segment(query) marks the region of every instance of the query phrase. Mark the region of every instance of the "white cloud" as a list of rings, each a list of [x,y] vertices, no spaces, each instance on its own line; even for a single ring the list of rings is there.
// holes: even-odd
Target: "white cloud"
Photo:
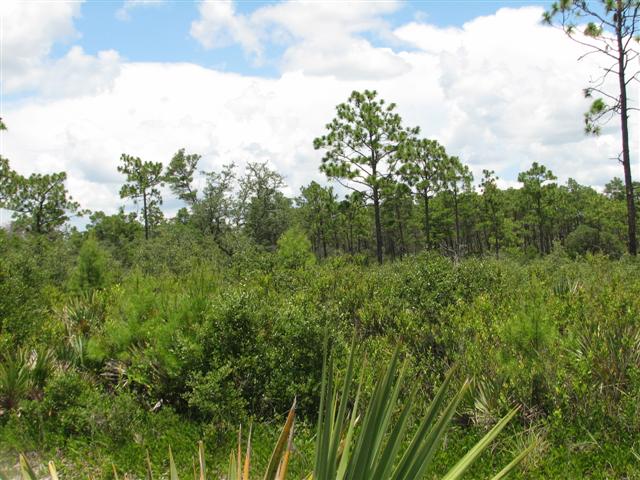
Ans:
[[[258,57],[262,56],[262,47],[257,33],[251,25],[250,19],[246,16],[237,14],[232,0],[220,0],[218,1],[203,1],[199,6],[200,19],[192,23],[190,32],[192,36],[207,49],[225,47],[238,42],[245,51]]]
[[[580,48],[553,29],[539,25],[540,10],[527,8],[515,10],[504,9],[491,16],[478,18],[458,29],[443,29],[415,22],[394,30],[398,40],[410,44],[414,49],[391,54],[406,66],[394,77],[360,69],[356,75],[349,72],[357,66],[342,64],[345,52],[331,53],[328,41],[317,47],[311,45],[306,52],[324,52],[323,62],[342,75],[320,76],[321,72],[299,67],[301,60],[286,60],[315,39],[315,33],[304,36],[292,26],[271,34],[280,36],[287,47],[283,62],[284,73],[276,80],[220,72],[189,64],[121,63],[113,55],[102,62],[122,67],[95,75],[90,93],[9,104],[3,114],[10,130],[3,133],[3,153],[20,172],[67,170],[71,193],[87,208],[114,211],[123,201],[117,196],[123,177],[116,170],[120,154],[124,152],[149,160],[168,162],[175,151],[182,147],[203,155],[202,169],[216,169],[226,162],[268,161],[288,178],[288,194],[295,195],[303,184],[323,178],[318,171],[321,153],[312,149],[313,138],[324,133],[324,125],[333,118],[336,104],[346,100],[353,89],[376,88],[384,99],[395,102],[407,125],[420,125],[424,136],[441,140],[450,152],[468,162],[479,180],[482,168],[495,169],[504,185],[513,185],[518,171],[527,169],[534,160],[546,164],[564,181],[570,176],[585,184],[601,185],[623,171],[613,158],[620,148],[615,122],[597,139],[582,134],[582,114],[589,102],[581,98],[581,89],[594,66],[595,57],[577,64]],[[341,11],[339,21],[352,26],[338,42],[359,42],[356,32],[380,21],[377,14],[366,17]],[[284,13],[262,7],[261,15],[287,23]],[[78,50],[73,55],[82,64],[85,54]],[[631,138],[638,138],[636,114]],[[638,159],[637,141],[632,156]],[[287,36],[303,39],[293,43]],[[378,47],[376,55],[386,51]]]
[[[389,48],[376,48],[360,34],[370,33],[383,37],[390,33],[383,16],[393,12],[400,6],[398,1],[374,2],[348,2],[340,3],[309,1],[303,2],[291,0],[261,7],[249,15],[237,14],[232,0],[214,1],[203,1],[199,5],[200,19],[192,23],[190,34],[206,48],[217,48],[238,44],[259,64],[263,63],[266,47],[270,45],[285,46],[285,51],[279,63],[282,71],[300,71],[312,75],[331,75],[347,79],[369,79],[400,75],[408,70],[409,65]]]
[[[325,75],[330,74],[346,80],[374,80],[399,75],[406,72],[410,69],[410,65],[388,48],[373,48],[366,40],[345,38],[342,44],[337,40],[333,46],[323,45],[318,47],[312,42],[305,42],[291,47],[283,54],[283,71],[293,71],[298,70],[310,75]],[[346,49],[342,45],[349,45]]]
[[[463,158],[470,163],[477,175],[487,166],[499,171],[511,168],[524,169],[534,160],[546,163],[563,178],[570,176],[584,183],[603,184],[619,167],[608,159],[619,150],[615,118],[600,139],[585,138],[582,128],[582,113],[589,107],[582,95],[582,89],[598,69],[601,58],[590,56],[577,63],[577,58],[584,52],[580,46],[566,38],[560,30],[540,25],[542,10],[536,6],[517,9],[501,9],[493,15],[477,18],[460,28],[441,29],[430,25],[411,23],[394,31],[399,38],[420,49],[420,54],[437,58],[439,85],[452,119],[441,130],[442,139],[451,150],[461,152]],[[639,151],[637,141],[633,152],[636,159]]]
[[[132,18],[130,13],[134,8],[148,6],[154,6],[166,3],[166,0],[124,0],[122,6],[117,10],[115,14],[116,18],[122,21],[128,21]]]
[[[397,37],[418,48],[426,52],[436,53],[445,52],[456,52],[462,45],[461,30],[453,27],[445,28],[440,28],[429,24],[418,22],[412,22],[396,29],[395,33]]]
[[[314,79],[307,80],[300,74],[288,74],[277,80],[266,80],[218,72],[187,64],[125,64],[112,89],[91,96],[58,99],[10,108],[6,114],[9,130],[3,133],[5,154],[19,172],[66,170],[69,174],[69,190],[86,208],[112,210],[122,203],[117,193],[123,179],[116,170],[121,152],[133,154],[148,160],[167,162],[180,147],[203,154],[202,169],[215,169],[232,160],[241,166],[248,161],[268,161],[286,175],[290,186],[288,194],[296,194],[299,187],[311,178],[322,179],[316,169],[310,134],[321,134],[321,128],[333,107],[347,93],[338,82],[333,82],[329,102],[322,96],[308,96],[308,88],[319,89],[324,82]],[[307,113],[301,118],[301,109]]]
[[[2,91],[11,91],[17,89],[21,83],[33,84],[33,71],[39,69],[43,60],[49,54],[54,42],[78,37],[73,25],[73,18],[79,15],[80,3],[62,2],[56,2],[44,5],[40,3],[14,0],[9,0],[0,3],[0,20],[2,24],[0,43],[2,70]]]
[[[86,54],[80,46],[74,46],[60,59],[51,59],[49,55],[54,43],[80,39],[73,25],[74,18],[80,15],[80,2],[34,2],[10,0],[0,3],[0,14],[2,21],[2,35],[0,39],[2,78],[1,90],[3,95],[37,91],[46,96],[81,95],[91,93],[107,87],[118,74],[120,59],[117,53],[112,50],[99,52],[96,56]]]
[[[111,87],[113,81],[119,73],[121,65],[121,60],[119,55],[115,50],[101,51],[96,55],[87,55],[80,46],[73,46],[65,56],[56,60],[44,60],[30,69],[27,75],[19,77],[12,77],[6,85],[7,92],[22,91],[29,89],[38,90],[42,96],[49,97],[78,96],[92,94]]]
[[[48,54],[54,41],[77,36],[73,24],[73,17],[79,16],[80,2],[53,2],[45,7],[37,2],[31,2],[15,0],[8,0],[0,3],[0,16],[3,22],[2,39],[3,53],[16,63],[20,60],[27,60],[33,58],[40,58]]]

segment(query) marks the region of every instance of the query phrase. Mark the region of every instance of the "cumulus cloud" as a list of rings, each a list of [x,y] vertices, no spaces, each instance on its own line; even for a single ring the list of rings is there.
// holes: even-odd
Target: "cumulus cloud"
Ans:
[[[202,1],[199,6],[200,19],[192,23],[190,34],[207,49],[225,47],[238,42],[246,52],[260,58],[263,51],[259,36],[252,25],[249,17],[236,13],[232,0],[221,0],[212,2]]]
[[[2,51],[3,91],[10,91],[16,89],[20,84],[25,83],[30,85],[34,82],[30,78],[34,69],[38,69],[43,59],[47,57],[55,41],[64,40],[77,37],[77,33],[73,25],[73,18],[79,15],[80,9],[80,3],[54,2],[44,8],[36,2],[23,2],[16,0],[8,0],[0,4],[0,17],[2,21],[2,27],[0,47]]]
[[[69,190],[86,208],[112,211],[123,202],[117,196],[123,179],[116,169],[121,153],[129,153],[147,160],[167,162],[180,147],[203,155],[201,168],[206,170],[219,169],[224,163],[233,162],[241,166],[250,161],[266,161],[286,175],[289,186],[287,194],[295,195],[300,186],[313,178],[321,179],[316,166],[316,156],[311,145],[312,135],[319,134],[332,106],[345,96],[344,86],[335,81],[329,91],[330,100],[308,94],[308,88],[319,89],[320,83],[314,79],[307,81],[299,74],[288,74],[277,80],[268,80],[218,72],[189,64],[129,64],[124,66],[112,89],[91,96],[57,99],[9,108],[6,114],[10,129],[4,133],[4,153],[20,173],[66,170],[69,174]]]
[[[304,1],[286,1],[261,7],[248,15],[236,13],[233,0],[214,1],[202,1],[199,6],[200,18],[192,23],[190,34],[206,48],[218,48],[238,43],[259,65],[264,61],[265,46],[270,45],[284,47],[285,51],[278,63],[283,71],[293,71],[298,70],[311,75],[331,75],[347,79],[371,79],[397,76],[407,71],[409,66],[403,59],[389,48],[375,48],[362,34],[371,33],[382,37],[390,33],[383,16],[396,11],[400,3],[396,1],[378,2],[345,2],[338,5],[330,2]]]
[[[115,50],[100,51],[96,56],[86,54],[81,46],[73,46],[64,57],[54,60],[45,60],[30,70],[27,76],[10,78],[6,85],[7,92],[19,92],[26,89],[38,90],[41,95],[45,97],[78,96],[92,94],[111,87],[113,81],[119,73],[121,65],[121,58]]]
[[[124,0],[122,6],[117,10],[115,14],[116,18],[122,21],[127,21],[131,20],[131,11],[138,7],[151,6],[160,5],[166,3],[166,0]]]
[[[8,0],[0,4],[0,15],[2,19],[2,31],[0,40],[2,77],[1,93],[5,95],[36,91],[46,96],[79,95],[95,92],[107,87],[118,74],[120,58],[114,50],[103,51],[94,56],[86,54],[80,46],[72,46],[64,57],[52,60],[49,55],[55,42],[79,40],[80,36],[73,26],[74,18],[80,15],[80,2],[54,2],[46,3]]]
[[[313,150],[312,139],[324,133],[324,125],[334,117],[336,104],[347,99],[352,90],[377,89],[382,97],[395,103],[407,126],[419,125],[424,136],[441,140],[451,154],[459,155],[479,177],[483,168],[495,169],[505,185],[514,185],[518,171],[528,168],[534,160],[546,164],[564,181],[570,176],[583,183],[600,186],[623,171],[614,158],[620,149],[615,120],[600,138],[585,137],[582,132],[582,115],[589,102],[581,97],[581,89],[596,66],[595,56],[576,64],[581,49],[552,28],[540,25],[541,8],[501,9],[496,14],[476,19],[459,28],[442,29],[426,23],[413,22],[388,32],[406,46],[395,53],[387,51],[406,66],[393,76],[381,75],[342,63],[345,51],[332,54],[326,43],[311,46],[316,34],[305,34],[292,13],[292,26],[268,31],[272,38],[286,46],[281,77],[272,79],[222,72],[190,64],[126,63],[110,60],[118,69],[96,76],[91,93],[9,104],[3,113],[10,129],[3,133],[3,153],[20,172],[67,170],[71,193],[87,208],[113,211],[122,203],[117,194],[123,178],[116,170],[122,152],[166,163],[180,147],[203,155],[202,169],[214,170],[229,162],[267,161],[287,177],[288,195],[296,195],[302,185],[323,178],[318,169],[322,153]],[[360,16],[350,11],[337,13],[352,40],[358,43],[357,33],[383,23],[379,13]],[[287,26],[290,4],[264,6],[244,19],[248,22],[276,22]],[[324,62],[342,74],[325,76],[319,71],[299,67],[302,60],[287,60],[297,51],[310,57],[324,51]],[[637,138],[637,115],[633,117],[632,138]],[[376,48],[376,55],[385,53],[385,48]],[[637,141],[632,156],[638,159]],[[82,60],[82,50],[73,54]]]
[[[452,118],[439,132],[448,148],[461,152],[477,174],[487,167],[500,171],[525,168],[533,161],[541,161],[548,164],[563,178],[571,176],[582,182],[602,185],[619,167],[608,159],[619,151],[615,118],[600,139],[585,138],[582,128],[582,115],[589,103],[583,98],[582,90],[600,67],[601,57],[589,56],[577,63],[584,50],[558,30],[540,24],[542,10],[536,6],[516,9],[504,8],[492,15],[477,18],[458,28],[441,29],[427,24],[411,23],[394,30],[397,37],[419,49],[418,54],[437,58],[439,86]],[[610,89],[615,92],[615,82],[611,77]],[[633,151],[637,159],[638,149],[637,142]]]

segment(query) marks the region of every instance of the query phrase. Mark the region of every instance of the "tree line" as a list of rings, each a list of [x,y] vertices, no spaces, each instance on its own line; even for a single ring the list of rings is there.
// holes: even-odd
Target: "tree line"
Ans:
[[[229,239],[239,234],[272,248],[281,234],[293,223],[304,227],[317,255],[324,257],[335,251],[358,253],[373,251],[379,263],[385,254],[394,258],[424,248],[438,248],[456,255],[493,251],[497,257],[504,248],[548,253],[555,242],[578,244],[581,250],[618,251],[624,242],[630,255],[637,254],[638,183],[632,180],[629,140],[629,114],[634,108],[628,94],[629,86],[640,80],[640,71],[633,66],[640,57],[638,29],[640,21],[640,0],[602,0],[598,2],[563,0],[555,3],[543,15],[543,22],[558,26],[572,39],[587,49],[581,59],[594,53],[608,63],[584,90],[585,97],[594,99],[584,118],[586,134],[599,134],[602,124],[617,116],[620,121],[622,179],[616,177],[607,184],[602,194],[571,179],[560,187],[551,171],[537,162],[517,176],[522,188],[499,190],[495,172],[484,170],[476,189],[470,169],[435,140],[419,138],[419,128],[406,128],[395,110],[396,105],[377,98],[376,91],[353,92],[348,101],[337,106],[336,116],[326,127],[328,132],[314,140],[314,147],[324,151],[320,170],[352,192],[339,202],[332,187],[324,187],[314,182],[302,188],[299,196],[292,200],[283,196],[284,177],[264,163],[249,163],[240,178],[231,163],[218,172],[201,172],[206,182],[201,193],[193,186],[200,156],[178,151],[165,170],[162,164],[123,154],[117,170],[127,177],[119,195],[138,203],[146,240],[163,221],[161,187],[165,184],[186,204],[173,221],[190,224],[214,238],[220,249],[230,254],[237,239]],[[66,172],[24,177],[11,170],[7,159],[0,157],[0,206],[13,210],[14,228],[45,235],[59,229],[74,214],[85,214],[65,189]],[[90,229],[109,219],[132,223],[137,217],[120,211],[115,217],[99,212],[92,214]],[[610,76],[618,82],[615,88],[605,83]],[[0,118],[0,130],[7,129]]]
[[[435,139],[420,138],[419,128],[405,128],[394,104],[378,98],[376,91],[353,92],[348,101],[337,106],[335,118],[326,126],[326,134],[315,139],[314,148],[323,151],[320,169],[329,179],[341,184],[348,193],[340,199],[333,186],[312,182],[301,188],[298,197],[288,198],[282,192],[286,179],[266,163],[248,163],[242,173],[232,162],[215,171],[199,171],[200,155],[179,149],[166,166],[123,153],[118,169],[125,177],[119,197],[133,201],[138,212],[126,213],[123,207],[114,215],[83,210],[65,189],[66,172],[23,176],[12,170],[8,160],[0,157],[0,205],[13,211],[12,229],[40,235],[56,234],[73,215],[89,215],[88,229],[103,239],[118,243],[138,236],[147,239],[160,234],[162,225],[181,224],[212,239],[222,252],[231,255],[244,240],[272,250],[284,232],[293,227],[305,232],[315,254],[321,259],[339,253],[373,255],[380,263],[385,258],[397,258],[426,249],[436,249],[453,256],[493,254],[498,258],[504,251],[538,255],[549,253],[557,242],[578,253],[601,252],[618,257],[624,249],[626,190],[623,180],[614,177],[601,193],[570,179],[562,186],[550,169],[536,162],[517,176],[521,188],[500,189],[494,171],[485,170],[477,182],[469,168]],[[161,209],[163,186],[185,204],[172,219],[166,219]]]

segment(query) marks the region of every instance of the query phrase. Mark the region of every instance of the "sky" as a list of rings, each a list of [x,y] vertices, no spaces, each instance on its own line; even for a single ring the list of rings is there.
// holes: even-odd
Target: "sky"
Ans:
[[[217,170],[229,162],[267,161],[287,179],[286,193],[294,197],[311,180],[328,183],[318,169],[323,152],[313,150],[313,139],[325,133],[325,126],[334,117],[336,105],[347,100],[352,90],[375,89],[386,101],[395,102],[406,126],[419,126],[423,137],[435,139],[468,164],[479,183],[483,168],[496,171],[502,187],[517,186],[517,175],[535,161],[547,165],[563,182],[570,178],[599,188],[623,171],[616,159],[621,149],[616,118],[609,123],[598,138],[583,134],[583,114],[590,104],[581,93],[602,67],[602,59],[593,55],[578,61],[584,50],[557,29],[540,23],[547,2],[462,0],[456,1],[245,1],[89,0],[84,2],[7,0],[0,3],[0,114],[9,129],[0,136],[0,152],[20,174],[67,171],[69,193],[86,208],[111,213],[126,202],[117,194],[125,178],[116,171],[122,152],[166,165],[179,148],[202,155],[201,170]],[[632,118],[632,168],[639,172],[638,114]],[[176,200],[167,200],[164,209],[169,216],[182,205]],[[640,93],[636,86],[629,92],[636,107]]]

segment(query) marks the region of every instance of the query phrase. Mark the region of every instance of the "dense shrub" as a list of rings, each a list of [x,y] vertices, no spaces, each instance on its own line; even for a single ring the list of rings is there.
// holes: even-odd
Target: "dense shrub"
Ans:
[[[109,282],[113,274],[113,263],[108,261],[107,253],[101,248],[99,244],[93,236],[89,236],[83,243],[78,255],[77,266],[71,277],[72,288],[79,293],[86,293],[90,294],[95,290],[104,288]]]
[[[287,268],[299,268],[315,264],[316,258],[313,253],[311,243],[304,232],[299,227],[292,227],[285,231],[278,240],[277,245],[277,255],[279,264]]]
[[[27,263],[23,274],[1,277],[0,286],[9,298],[0,299],[8,320],[3,335],[36,345],[50,342],[57,354],[53,376],[43,377],[40,395],[21,392],[18,404],[0,416],[0,432],[10,445],[34,448],[33,439],[45,439],[43,445],[75,445],[98,441],[105,445],[124,445],[114,449],[122,465],[148,448],[161,459],[167,455],[150,440],[164,428],[178,449],[204,435],[212,444],[229,442],[238,423],[268,426],[272,418],[287,411],[294,396],[298,398],[300,420],[313,424],[318,407],[324,329],[328,330],[335,351],[338,372],[353,336],[368,358],[363,395],[369,397],[376,369],[397,345],[412,359],[409,372],[424,399],[453,364],[458,365],[458,376],[474,376],[473,399],[465,405],[451,440],[462,448],[514,405],[520,405],[519,426],[547,438],[550,454],[536,465],[549,478],[557,475],[571,458],[570,476],[620,477],[626,475],[634,449],[639,452],[640,356],[640,264],[631,258],[614,261],[596,253],[574,261],[559,248],[544,259],[523,260],[472,258],[456,262],[431,252],[375,267],[353,257],[333,257],[317,265],[307,261],[308,243],[295,232],[282,239],[280,251],[269,253],[254,247],[220,261],[143,266],[127,271],[120,280],[88,295],[61,291],[51,285],[56,274],[39,272]],[[595,439],[603,445],[614,443],[628,453],[615,453],[615,463],[608,466],[601,450],[576,450],[575,445],[591,445]],[[0,258],[0,267],[15,264],[29,249],[23,246]],[[20,301],[40,312],[32,317],[21,315]],[[44,302],[35,292],[51,289]],[[33,274],[36,287],[29,286]]]
[[[581,224],[574,231],[569,234],[565,240],[565,246],[568,253],[572,256],[584,255],[588,253],[601,253],[609,256],[612,258],[619,258],[624,251],[624,247],[618,238],[608,232],[598,230],[587,225]]]

